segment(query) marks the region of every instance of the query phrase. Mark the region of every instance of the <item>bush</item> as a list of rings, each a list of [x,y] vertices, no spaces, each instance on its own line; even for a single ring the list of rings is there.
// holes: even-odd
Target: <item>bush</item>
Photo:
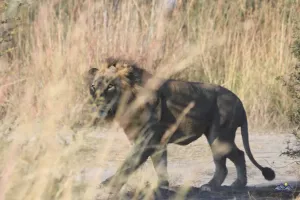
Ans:
[[[295,40],[292,46],[292,52],[294,56],[298,59],[299,63],[295,65],[294,69],[290,74],[288,79],[285,83],[288,89],[289,94],[290,94],[294,101],[294,108],[291,113],[290,118],[291,122],[299,126],[300,122],[300,25],[295,31]]]
[[[283,78],[284,84],[287,88],[290,95],[294,101],[293,110],[292,108],[289,117],[291,122],[296,125],[296,129],[293,131],[293,135],[294,135],[296,139],[296,143],[294,147],[292,147],[288,146],[283,154],[294,158],[296,157],[300,157],[300,104],[300,29],[298,26],[295,31],[295,40],[292,46],[292,52],[299,62],[295,66],[294,70],[288,75],[288,78],[284,79]]]
[[[292,98],[294,102],[293,108],[291,110],[289,114],[289,118],[292,123],[296,125],[299,125],[300,123],[300,63],[299,63],[297,64],[296,64],[294,69],[288,76],[288,78],[284,79],[283,80],[284,84],[287,88],[289,94]],[[299,51],[298,54],[300,51],[300,40],[299,40],[297,45],[299,44],[297,51]]]

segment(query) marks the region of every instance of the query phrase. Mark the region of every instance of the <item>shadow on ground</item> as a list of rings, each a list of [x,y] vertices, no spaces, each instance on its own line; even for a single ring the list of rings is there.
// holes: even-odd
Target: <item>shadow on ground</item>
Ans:
[[[167,190],[160,190],[160,195],[156,195],[154,199],[157,200],[173,199],[198,200],[230,200],[234,199],[243,200],[262,200],[269,199],[267,200],[288,199],[295,199],[300,193],[300,181],[298,182],[288,183],[293,186],[293,191],[276,191],[275,189],[277,185],[259,186],[250,186],[243,189],[233,189],[228,186],[224,186],[217,192],[204,192],[200,190],[200,188],[195,187],[191,187],[188,189],[180,187],[174,187]],[[122,200],[132,199],[135,194],[128,192]],[[144,199],[142,194],[138,199]]]

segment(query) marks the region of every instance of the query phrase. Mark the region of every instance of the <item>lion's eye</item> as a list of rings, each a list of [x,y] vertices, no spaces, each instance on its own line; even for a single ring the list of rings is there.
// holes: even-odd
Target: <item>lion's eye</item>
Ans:
[[[114,90],[115,88],[115,86],[111,84],[109,84],[107,88],[108,91]]]

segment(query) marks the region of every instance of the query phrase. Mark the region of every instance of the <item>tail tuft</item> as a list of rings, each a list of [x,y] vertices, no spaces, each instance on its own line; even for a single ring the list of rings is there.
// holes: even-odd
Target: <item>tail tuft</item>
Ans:
[[[270,181],[274,179],[275,177],[275,173],[271,168],[265,167],[262,169],[262,173],[265,179]]]

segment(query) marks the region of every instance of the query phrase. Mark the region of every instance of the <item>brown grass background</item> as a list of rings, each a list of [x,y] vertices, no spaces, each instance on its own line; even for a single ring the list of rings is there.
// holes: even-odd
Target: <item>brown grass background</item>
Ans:
[[[284,130],[292,126],[288,121],[287,115],[293,106],[291,100],[282,84],[276,77],[284,75],[290,71],[296,62],[291,53],[290,46],[293,41],[293,31],[297,23],[300,6],[300,1],[279,0],[271,2],[257,0],[255,10],[248,6],[247,1],[228,1],[224,0],[202,1],[187,1],[186,8],[179,2],[170,18],[164,16],[162,7],[158,0],[142,3],[136,0],[121,1],[116,11],[109,0],[71,0],[13,1],[1,2],[2,15],[1,32],[1,54],[0,71],[1,77],[0,100],[2,116],[0,138],[0,167],[1,171],[0,188],[0,199],[65,199],[74,199],[74,191],[79,199],[88,199],[95,195],[94,182],[87,185],[75,185],[72,176],[82,169],[83,164],[80,160],[92,152],[96,156],[90,164],[104,160],[106,150],[113,141],[108,142],[99,149],[90,149],[91,143],[84,137],[89,131],[85,129],[76,134],[69,128],[75,121],[80,119],[82,103],[87,94],[81,78],[83,73],[92,66],[97,66],[100,60],[108,56],[117,56],[135,60],[143,67],[153,73],[164,67],[171,74],[158,73],[159,76],[195,81],[215,83],[226,87],[237,93],[245,105],[252,130]]]

